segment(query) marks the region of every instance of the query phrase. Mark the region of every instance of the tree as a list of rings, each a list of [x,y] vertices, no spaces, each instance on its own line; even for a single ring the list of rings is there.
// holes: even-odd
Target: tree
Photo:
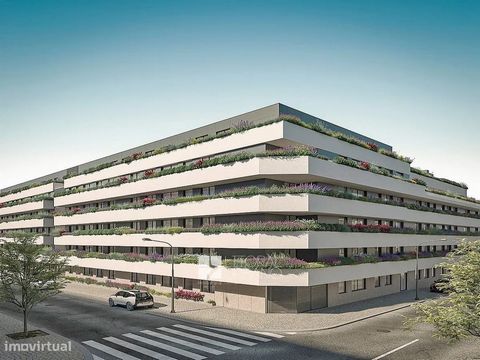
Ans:
[[[67,259],[63,258],[57,253],[48,248],[36,244],[36,234],[19,232],[13,234],[11,239],[5,240],[0,246],[0,299],[13,304],[19,308],[23,313],[23,336],[28,338],[27,323],[28,315],[33,306],[54,295],[58,294],[65,284],[64,276]]]
[[[452,341],[456,341],[471,335],[480,338],[480,240],[468,242],[463,240],[454,251],[448,254],[446,263],[439,264],[447,270],[445,277],[449,280],[437,286],[445,292],[447,296],[415,305],[416,317],[406,320],[406,325],[410,327],[419,323],[428,323],[435,327],[434,335],[446,338]]]

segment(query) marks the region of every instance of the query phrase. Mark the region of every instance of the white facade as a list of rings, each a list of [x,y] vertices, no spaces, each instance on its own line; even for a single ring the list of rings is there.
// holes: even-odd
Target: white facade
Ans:
[[[252,127],[219,138],[227,123],[236,126],[233,120],[226,120],[179,136],[189,140],[190,145],[153,155],[151,147],[142,151],[152,156],[122,160],[121,156],[108,158],[117,162],[104,167],[99,161],[79,166],[77,174],[65,171],[64,183],[53,182],[16,193],[0,195],[0,202],[10,204],[0,208],[0,232],[4,234],[14,230],[42,231],[46,243],[51,242],[50,232],[55,235],[54,246],[60,250],[71,251],[70,271],[78,276],[92,276],[104,281],[134,282],[160,288],[170,286],[170,264],[166,261],[147,261],[151,256],[170,256],[170,250],[162,244],[141,240],[146,237],[172,243],[175,255],[196,255],[213,256],[215,264],[176,263],[175,286],[201,291],[220,305],[260,312],[297,312],[384,295],[411,288],[416,275],[412,253],[418,248],[423,252],[419,264],[422,270],[421,287],[427,286],[441,275],[441,269],[434,267],[444,260],[442,256],[461,240],[476,238],[480,225],[480,204],[466,199],[466,188],[412,173],[408,162],[285,119],[264,126]],[[252,270],[232,264],[233,259],[264,256],[279,253],[311,263],[300,269],[270,269]],[[339,227],[337,231],[279,231],[271,229],[234,233],[223,226],[256,221],[258,227],[291,222],[298,224],[302,219]],[[267,191],[273,187],[284,189],[275,193],[222,197],[222,192],[255,187]],[[252,158],[206,167],[202,163],[219,156],[249,153]],[[329,193],[289,193],[289,187],[313,184]],[[353,160],[365,167],[382,169],[385,175],[337,163],[337,156]],[[273,156],[274,151],[310,148],[310,154]],[[264,110],[243,115],[258,125],[273,118],[263,118]],[[147,172],[154,174],[192,164],[200,164],[194,169],[183,168],[169,175],[148,177]],[[328,261],[357,262],[366,257],[376,262],[332,266]],[[218,235],[205,233],[214,224],[222,229]],[[55,194],[54,201],[34,197],[46,193]],[[144,261],[124,260],[133,256],[144,256]],[[24,218],[46,213],[51,215],[41,218]],[[171,229],[175,234],[152,234]],[[114,228],[129,233],[113,235]],[[388,150],[388,146],[370,139],[369,143],[373,142]],[[431,189],[450,193],[443,195],[432,193]],[[346,130],[347,135],[367,140]],[[207,134],[214,139],[201,142]],[[30,197],[32,201],[12,204]],[[98,171],[86,170],[97,165]]]

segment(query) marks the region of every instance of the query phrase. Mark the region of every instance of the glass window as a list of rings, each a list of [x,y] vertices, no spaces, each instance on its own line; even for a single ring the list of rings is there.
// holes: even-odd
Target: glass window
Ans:
[[[386,275],[385,278],[385,285],[392,285],[392,275]]]
[[[380,287],[381,285],[381,278],[382,277],[378,276],[376,277],[375,278],[375,287]]]
[[[352,280],[352,291],[357,291],[362,290],[366,288],[366,279],[358,279],[356,280]]]
[[[343,282],[339,282],[338,285],[338,292],[339,294],[346,293],[346,283],[344,280]]]

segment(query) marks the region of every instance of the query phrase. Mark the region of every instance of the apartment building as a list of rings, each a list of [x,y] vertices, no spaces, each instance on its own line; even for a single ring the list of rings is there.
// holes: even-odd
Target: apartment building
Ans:
[[[34,231],[42,235],[41,240],[70,257],[69,274],[79,277],[91,277],[97,280],[139,284],[165,291],[171,286],[170,248],[166,244],[144,240],[148,238],[171,243],[176,260],[174,287],[202,292],[207,300],[214,300],[217,305],[257,312],[300,312],[343,304],[412,289],[417,275],[423,289],[441,276],[442,268],[435,267],[459,240],[478,238],[480,223],[480,201],[468,197],[466,185],[435,177],[431,172],[411,167],[411,159],[394,152],[391,146],[281,104],[276,104],[36,179],[0,192],[0,237],[9,235],[14,230]],[[419,250],[419,272],[415,272],[415,249]]]

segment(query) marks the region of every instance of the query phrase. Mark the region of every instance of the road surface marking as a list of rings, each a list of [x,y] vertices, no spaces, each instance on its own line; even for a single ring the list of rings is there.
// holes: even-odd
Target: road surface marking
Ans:
[[[127,333],[122,335],[134,340],[145,343],[149,345],[175,353],[183,356],[189,358],[196,360],[202,360],[207,357],[201,355],[172,346],[156,341],[140,336],[131,333]]]
[[[272,340],[262,337],[249,334],[241,332],[228,329],[217,328],[213,327],[206,327],[206,328],[217,331],[239,336],[263,342],[267,342]]]
[[[160,327],[162,328],[156,328],[159,330],[168,332],[177,335],[189,338],[193,340],[201,341],[202,342],[232,350],[237,350],[241,349],[240,347],[225,343],[207,338],[180,331],[164,327]]]
[[[252,346],[256,345],[257,343],[239,339],[230,336],[218,334],[210,331],[203,330],[188,326],[185,325],[175,324],[174,327],[198,333],[209,336],[214,337],[232,342],[238,343],[243,345]]]
[[[254,332],[261,335],[269,336],[275,338],[282,338],[285,336],[269,332],[260,332],[256,331],[258,332]]]
[[[100,357],[93,354],[92,355],[93,359],[96,360],[104,360],[104,359]]]
[[[410,345],[411,345],[419,341],[419,339],[416,339],[408,343],[396,348],[373,359],[371,360],[378,360],[387,356]]]
[[[286,334],[290,335],[294,335],[298,333],[294,332],[286,332]]]
[[[194,343],[184,340],[171,337],[167,335],[161,334],[160,333],[148,330],[145,330],[140,332],[155,337],[162,339],[182,345],[196,349],[201,351],[215,355],[220,355],[225,353],[222,351],[211,348]]]
[[[156,352],[146,348],[118,339],[114,337],[107,337],[103,339],[110,342],[111,342],[126,348],[143,354],[151,357],[158,360],[173,360],[176,359]]]
[[[139,358],[129,355],[115,349],[99,343],[89,340],[91,341],[84,341],[83,344],[85,344],[108,354],[123,360],[140,360]]]

